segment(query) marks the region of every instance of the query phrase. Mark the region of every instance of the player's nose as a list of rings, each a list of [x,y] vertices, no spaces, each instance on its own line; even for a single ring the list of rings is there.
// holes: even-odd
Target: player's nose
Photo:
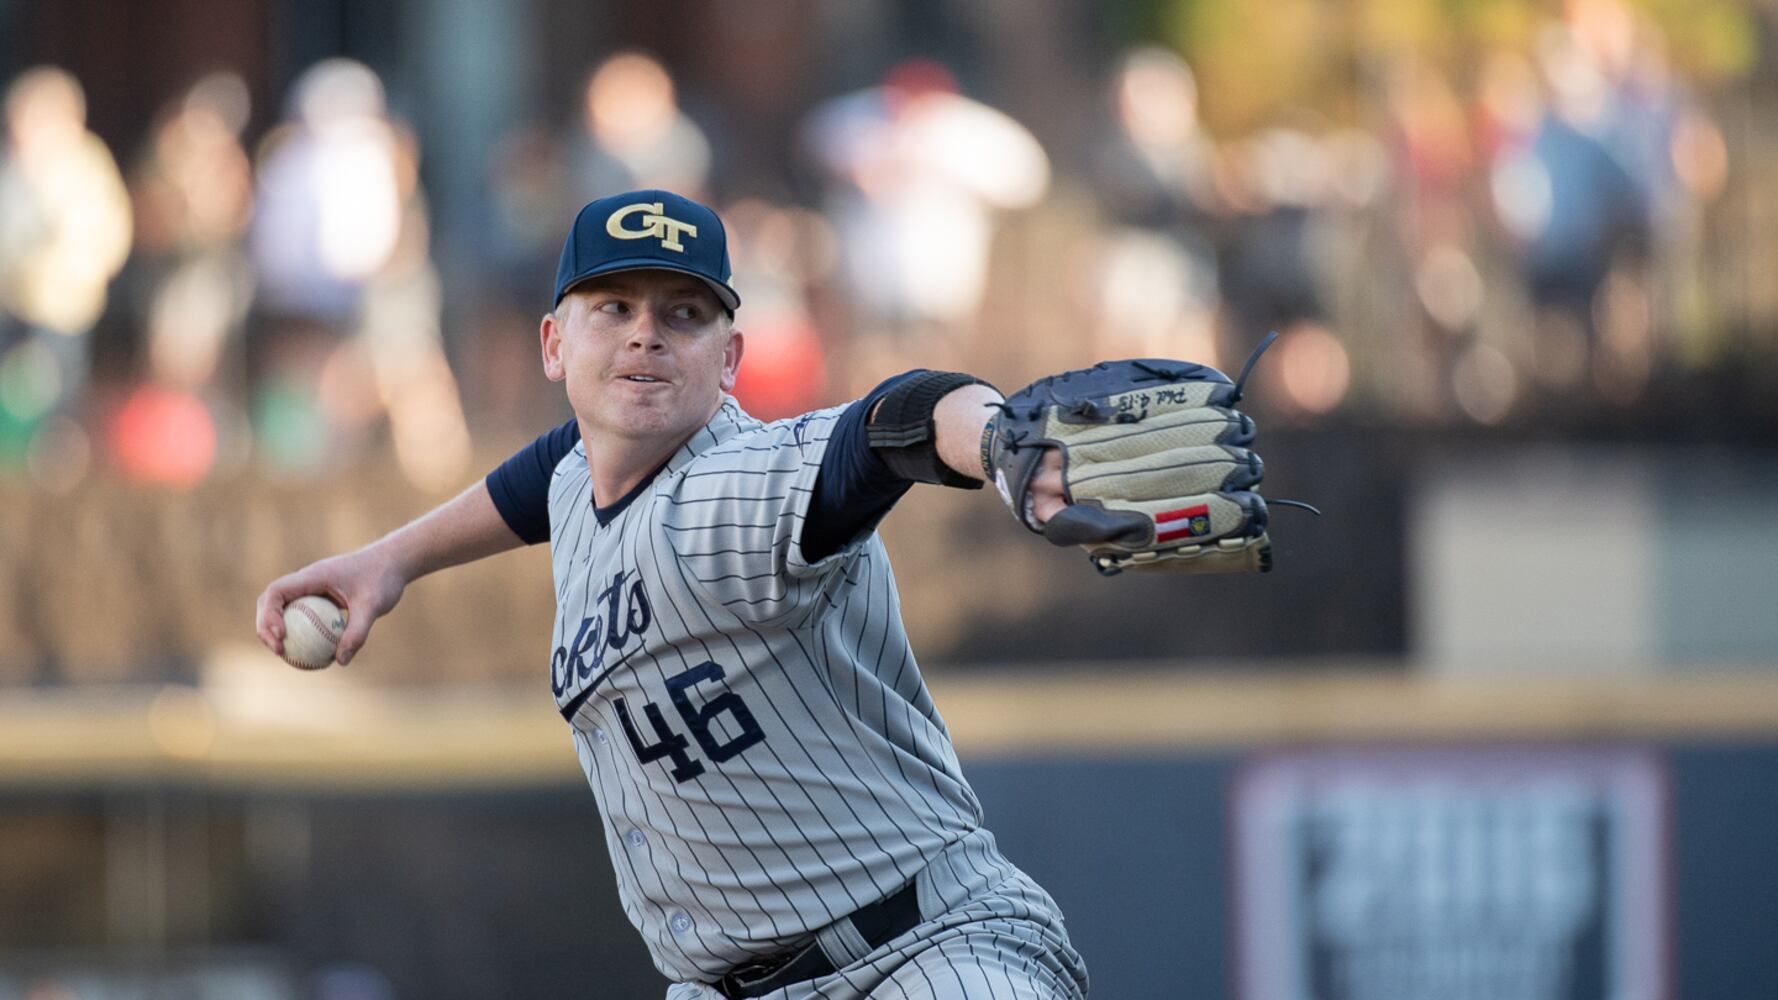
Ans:
[[[653,351],[664,350],[665,341],[662,335],[662,324],[652,309],[639,309],[631,326],[627,343],[631,348]]]

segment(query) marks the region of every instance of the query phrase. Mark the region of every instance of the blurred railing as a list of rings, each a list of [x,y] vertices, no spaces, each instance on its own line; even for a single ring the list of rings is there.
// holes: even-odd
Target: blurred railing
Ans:
[[[205,483],[187,491],[134,487],[102,474],[63,497],[4,484],[0,491],[0,684],[196,682],[216,650],[253,641],[254,599],[269,580],[315,559],[364,545],[444,498],[417,490],[388,464],[367,463],[339,477],[280,483],[249,475]],[[510,555],[416,583],[374,633],[361,670],[383,683],[514,679],[547,656],[544,646],[553,613],[545,548]],[[282,666],[270,653],[264,653],[267,668]]]
[[[1769,670],[1641,679],[1445,680],[1403,675],[1392,666],[1347,661],[1310,670],[1281,665],[1223,664],[1211,671],[1186,671],[1174,664],[1074,663],[989,672],[954,666],[933,671],[934,696],[965,759],[1196,753],[1322,745],[1461,746],[1609,741],[1768,742],[1778,738],[1778,676]],[[222,663],[204,685],[142,685],[0,692],[0,790],[70,792],[88,789],[171,788],[242,791],[419,792],[579,787],[583,781],[552,705],[530,685],[488,684],[424,691],[373,687],[337,670],[329,674],[273,674],[242,660]]]

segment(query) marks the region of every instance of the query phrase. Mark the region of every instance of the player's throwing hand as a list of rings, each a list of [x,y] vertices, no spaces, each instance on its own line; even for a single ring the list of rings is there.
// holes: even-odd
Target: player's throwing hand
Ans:
[[[256,632],[263,644],[283,657],[284,609],[287,603],[307,594],[324,594],[349,611],[348,622],[335,655],[338,663],[346,666],[366,641],[372,623],[395,607],[405,588],[406,580],[391,557],[373,547],[325,559],[272,581],[258,599],[256,609]]]

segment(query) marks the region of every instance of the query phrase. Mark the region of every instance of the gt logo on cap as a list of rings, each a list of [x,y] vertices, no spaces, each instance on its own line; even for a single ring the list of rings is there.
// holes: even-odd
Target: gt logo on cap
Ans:
[[[679,241],[680,233],[693,238],[698,235],[697,226],[664,216],[662,202],[632,204],[619,209],[608,218],[606,228],[609,235],[618,239],[629,240],[653,237],[659,239],[664,249],[680,252],[684,252],[684,247]],[[641,216],[642,229],[630,229],[625,227],[625,219],[639,212],[646,213]]]

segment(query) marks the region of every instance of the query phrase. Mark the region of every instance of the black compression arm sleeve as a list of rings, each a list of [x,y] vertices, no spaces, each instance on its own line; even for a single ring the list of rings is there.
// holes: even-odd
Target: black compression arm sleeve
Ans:
[[[869,445],[866,428],[868,414],[884,394],[919,372],[911,372],[888,379],[846,409],[837,422],[823,458],[800,539],[806,560],[813,562],[837,552],[849,542],[874,527],[912,486],[912,481],[893,472]]]
[[[883,395],[881,403],[868,421],[868,439],[872,448],[893,471],[910,480],[966,489],[981,489],[983,480],[960,473],[945,463],[938,453],[933,411],[940,400],[957,389],[971,385],[989,385],[982,380],[966,374],[950,372],[916,371]]]
[[[490,472],[486,481],[493,502],[510,528],[526,544],[536,544],[548,541],[550,536],[548,505],[549,486],[556,467],[580,439],[578,421],[571,420],[545,433]]]

